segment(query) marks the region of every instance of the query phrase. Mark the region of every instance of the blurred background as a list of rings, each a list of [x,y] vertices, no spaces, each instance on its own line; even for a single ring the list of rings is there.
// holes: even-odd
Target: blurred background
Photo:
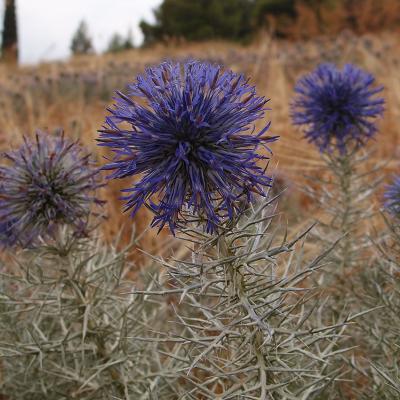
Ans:
[[[271,110],[260,124],[272,120],[272,133],[282,138],[273,148],[275,172],[282,187],[301,183],[303,175],[318,171],[321,162],[317,152],[290,123],[289,108],[295,82],[301,74],[311,71],[321,62],[332,62],[340,66],[350,61],[376,75],[377,83],[384,85],[387,110],[380,124],[380,133],[372,145],[374,153],[371,164],[386,158],[386,168],[390,171],[396,167],[397,149],[399,141],[400,97],[400,0],[68,0],[0,0],[2,35],[0,75],[0,146],[2,150],[20,142],[23,134],[30,135],[37,129],[48,130],[64,129],[67,136],[81,139],[101,159],[102,154],[96,146],[97,131],[101,127],[115,91],[122,89],[149,65],[168,59],[183,60],[194,58],[210,61],[249,75],[260,93],[271,99]],[[127,218],[122,214],[118,184],[114,183],[105,188],[104,196],[107,200],[110,223],[105,224],[108,237],[113,237]],[[310,200],[294,192],[286,197],[288,216],[301,225],[298,208],[306,209]],[[137,229],[142,230],[149,222],[144,211],[136,220]],[[154,232],[144,238],[156,248],[162,245],[154,240]]]

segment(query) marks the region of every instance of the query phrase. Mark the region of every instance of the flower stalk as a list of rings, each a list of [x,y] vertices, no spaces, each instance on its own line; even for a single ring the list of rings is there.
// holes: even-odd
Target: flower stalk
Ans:
[[[248,210],[235,222],[226,227],[223,233],[215,237],[205,237],[201,231],[188,227],[191,238],[203,239],[197,247],[197,253],[190,262],[182,260],[172,264],[159,260],[168,273],[168,286],[177,297],[170,323],[163,332],[153,332],[160,353],[166,355],[173,364],[170,371],[174,371],[179,394],[189,393],[193,398],[226,399],[247,396],[262,399],[299,396],[306,385],[311,396],[333,382],[328,375],[324,376],[324,371],[331,353],[326,348],[339,340],[344,321],[328,326],[313,328],[309,320],[313,307],[310,303],[313,297],[302,284],[320,267],[325,254],[318,257],[311,263],[302,267],[301,257],[295,261],[292,253],[304,236],[288,241],[279,242],[278,233],[269,231],[275,218],[271,201]],[[169,293],[161,286],[158,290],[139,292],[149,299]],[[174,346],[163,346],[170,341]]]

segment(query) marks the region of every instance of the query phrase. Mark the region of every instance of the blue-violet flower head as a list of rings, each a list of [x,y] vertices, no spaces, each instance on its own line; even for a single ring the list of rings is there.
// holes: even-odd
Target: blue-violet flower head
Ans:
[[[38,131],[33,141],[24,137],[24,142],[19,149],[4,153],[5,165],[0,165],[0,204],[1,234],[4,238],[3,243],[27,246],[32,244],[36,238],[50,236],[58,224],[67,224],[82,233],[82,227],[87,221],[93,204],[103,203],[94,196],[96,189],[102,185],[99,173],[99,169],[95,167],[90,155],[78,143],[66,139],[63,134],[55,137]]]
[[[332,64],[321,64],[311,73],[301,78],[295,86],[296,97],[291,105],[291,114],[294,125],[305,126],[305,135],[308,140],[318,146],[321,152],[332,151],[336,148],[342,154],[347,153],[350,149],[363,144],[377,132],[376,118],[382,116],[384,109],[384,99],[376,95],[384,89],[380,86],[374,86],[374,76],[350,64],[345,65],[341,71]]]
[[[396,217],[400,219],[400,176],[395,176],[393,182],[389,185],[388,185],[384,194],[385,204],[385,209],[391,214]]]
[[[267,100],[257,95],[255,89],[243,75],[223,70],[220,66],[198,61],[189,61],[183,64],[168,62],[147,69],[143,75],[139,75],[135,83],[128,85],[128,94],[118,93],[114,107],[110,108],[104,129],[100,131],[99,143],[112,149],[114,156],[103,169],[113,170],[109,178],[124,178],[130,176],[141,176],[132,186],[124,190],[127,210],[133,215],[144,205],[155,214],[152,225],[161,228],[166,224],[174,234],[174,229],[183,227],[186,221],[199,220],[206,232],[214,233],[219,225],[233,218],[255,197],[253,193],[264,194],[265,187],[270,185],[271,179],[265,175],[265,170],[258,162],[269,157],[258,152],[262,148],[269,150],[266,144],[277,139],[266,135],[269,124],[255,134],[255,122],[264,117]]]

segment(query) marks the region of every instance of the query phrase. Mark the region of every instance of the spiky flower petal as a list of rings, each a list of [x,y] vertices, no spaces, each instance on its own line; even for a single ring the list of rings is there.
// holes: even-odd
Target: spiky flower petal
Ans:
[[[384,88],[373,86],[375,79],[372,75],[351,64],[346,64],[342,70],[338,69],[332,64],[321,64],[311,73],[301,78],[295,88],[296,96],[291,106],[291,113],[294,124],[304,126],[306,138],[318,146],[321,152],[331,151],[336,147],[343,155],[349,147],[356,145],[363,144],[376,133],[376,118],[381,116],[384,110],[384,99],[375,96]]]
[[[104,129],[100,131],[100,144],[113,149],[114,157],[104,168],[113,171],[109,178],[121,178],[140,175],[140,179],[125,191],[126,208],[134,215],[144,204],[155,214],[152,225],[162,228],[166,223],[172,232],[184,222],[189,215],[195,215],[202,220],[206,231],[214,232],[219,224],[234,217],[240,208],[252,200],[255,193],[263,194],[263,187],[270,185],[270,179],[258,162],[268,157],[258,153],[259,148],[277,139],[266,135],[269,124],[255,135],[254,122],[263,118],[267,101],[264,97],[257,96],[255,89],[244,76],[211,64],[195,61],[190,61],[183,64],[169,62],[147,69],[144,74],[138,76],[136,82],[128,86],[128,94],[118,93],[114,107],[109,109],[111,115],[107,117]]]
[[[25,137],[24,142],[19,149],[5,153],[4,157],[7,162],[0,167],[0,202],[1,236],[4,237],[3,243],[10,244],[18,243],[24,246],[31,244],[38,236],[46,236],[52,233],[58,224],[68,224],[81,232],[83,226],[86,222],[89,215],[92,203],[101,204],[99,200],[94,197],[94,191],[100,186],[99,169],[94,167],[89,154],[85,152],[79,144],[66,139],[63,134],[55,137],[44,133],[38,132],[33,142]]]

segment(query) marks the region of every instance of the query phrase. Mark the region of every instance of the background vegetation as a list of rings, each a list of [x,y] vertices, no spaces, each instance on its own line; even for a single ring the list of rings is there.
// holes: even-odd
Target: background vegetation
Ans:
[[[231,43],[211,41],[183,46],[172,42],[167,45],[161,44],[148,49],[135,49],[122,53],[97,56],[80,56],[67,63],[54,63],[16,69],[5,65],[0,66],[0,134],[3,150],[19,143],[23,134],[32,134],[35,129],[50,129],[63,128],[69,137],[78,137],[94,151],[100,162],[102,155],[95,143],[97,131],[102,125],[106,113],[105,108],[113,102],[114,91],[121,89],[146,67],[167,58],[181,60],[192,58],[206,59],[250,76],[259,93],[269,97],[271,110],[266,117],[272,120],[271,133],[281,138],[274,146],[273,164],[279,164],[278,174],[283,186],[292,188],[282,201],[288,203],[289,218],[298,219],[299,208],[307,210],[312,201],[300,191],[294,189],[295,185],[302,186],[303,174],[310,175],[319,171],[321,164],[318,152],[303,139],[301,134],[290,124],[289,107],[295,82],[299,76],[313,69],[319,62],[328,61],[340,65],[351,61],[375,74],[378,83],[385,86],[384,95],[387,103],[385,117],[380,123],[380,133],[374,142],[374,152],[367,164],[374,165],[381,160],[387,160],[385,167],[388,175],[397,168],[396,149],[399,144],[398,124],[400,116],[400,83],[398,71],[400,60],[400,47],[396,35],[391,33],[369,34],[360,36],[344,33],[334,38],[320,38],[293,41],[273,39],[269,34],[260,35],[259,39],[246,47]],[[112,183],[105,188],[108,206],[109,223],[103,225],[108,237],[113,237],[123,224],[127,235],[133,223],[122,212],[118,183]],[[140,240],[147,246],[162,249],[164,245],[160,239],[154,237],[154,232],[149,232]],[[147,212],[143,211],[134,222],[136,229],[143,230],[148,224]],[[307,220],[298,220],[298,229],[307,226]],[[378,192],[376,201],[381,202]],[[261,120],[260,127],[267,122]],[[135,256],[140,258],[140,251]]]
[[[386,29],[397,29],[400,25],[400,3],[395,0],[372,1],[348,0],[200,0],[196,1],[174,0],[164,0],[160,7],[154,12],[155,18],[154,25],[142,20],[141,27],[145,37],[145,44],[150,44],[161,40],[166,41],[175,38],[193,41],[212,39],[228,39],[241,42],[246,42],[253,38],[262,28],[267,29],[275,36],[290,38],[299,37],[310,37],[320,34],[335,34],[344,29],[349,29],[358,33],[362,33]]]

